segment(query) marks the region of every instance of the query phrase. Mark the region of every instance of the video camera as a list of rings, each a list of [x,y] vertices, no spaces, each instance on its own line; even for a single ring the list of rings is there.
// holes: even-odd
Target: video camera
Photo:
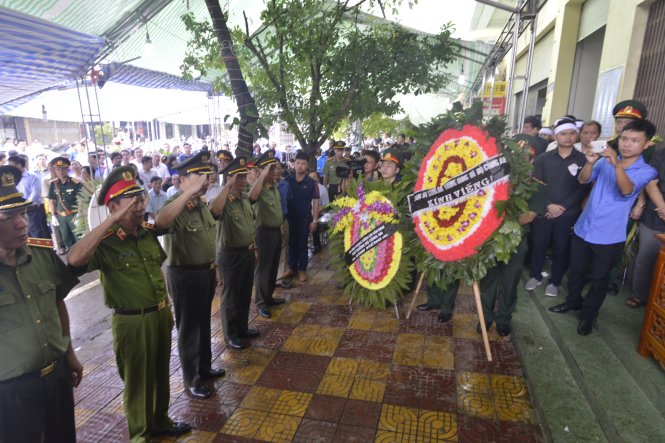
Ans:
[[[360,178],[363,174],[364,168],[364,164],[366,163],[366,159],[363,158],[359,159],[355,159],[346,161],[344,165],[337,166],[335,172],[336,177],[344,179],[352,177],[356,179]]]

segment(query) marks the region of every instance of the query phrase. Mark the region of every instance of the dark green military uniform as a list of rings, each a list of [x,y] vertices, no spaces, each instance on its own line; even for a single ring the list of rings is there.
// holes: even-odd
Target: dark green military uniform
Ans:
[[[59,224],[58,229],[67,248],[70,248],[76,241],[75,224],[74,220],[77,214],[78,208],[78,195],[82,187],[81,183],[70,177],[63,183],[57,178],[51,181],[49,186],[48,199],[56,201],[55,213]],[[69,160],[58,157],[50,163],[56,167],[69,167]]]
[[[207,378],[211,371],[211,328],[210,324],[211,308],[216,286],[216,279],[214,267],[215,251],[216,223],[207,205],[199,197],[187,202],[185,207],[172,223],[164,237],[164,244],[167,255],[167,265],[166,280],[168,291],[173,301],[178,332],[178,348],[185,388],[200,386],[202,378]],[[207,152],[201,152],[179,165],[178,174],[182,177],[192,174],[213,174]],[[178,192],[165,203],[165,207],[181,196],[183,192]]]
[[[263,183],[259,196],[255,204],[256,218],[256,244],[258,251],[258,260],[253,284],[256,289],[255,300],[257,307],[265,307],[274,304],[273,296],[278,272],[282,241],[281,228],[284,220],[279,192],[275,183]],[[274,151],[270,150],[258,159],[256,163],[258,167],[270,167],[278,162],[274,157]]]
[[[149,443],[152,433],[173,428],[173,422],[168,418],[171,339],[173,320],[166,296],[166,290],[161,268],[166,256],[157,239],[158,233],[152,225],[146,224],[137,227],[136,236],[127,233],[119,224],[115,224],[98,246],[87,266],[87,272],[99,269],[106,305],[113,310],[112,329],[118,371],[125,384],[124,395],[124,406],[128,424],[130,440],[134,443]],[[99,204],[108,204],[109,200],[145,194],[144,190],[136,181],[133,170],[129,167],[120,167],[113,170],[102,186],[98,200]]]
[[[27,244],[16,249],[16,264],[0,263],[0,442],[75,442],[74,409],[72,386],[72,373],[65,356],[70,340],[64,335],[57,305],[78,282],[52,250],[53,245],[50,239],[28,239]],[[16,223],[22,223],[26,236],[28,231],[28,218],[25,210],[33,204],[25,200],[16,187],[22,172],[13,166],[1,166],[0,171],[0,236],[17,235]]]
[[[342,159],[338,160],[334,156],[326,161],[322,169],[322,174],[328,177],[327,181],[327,185],[330,201],[334,200],[336,196],[341,193],[340,186],[342,178],[336,176],[336,169],[340,166],[345,166],[345,160]],[[343,151],[346,143],[342,141],[337,141],[333,143],[333,150],[336,151],[340,150]]]
[[[248,319],[255,265],[254,234],[251,205],[247,197],[242,194],[238,196],[229,195],[217,224],[217,265],[222,276],[223,288],[221,306],[221,313],[224,336],[227,343],[232,340],[236,342],[248,332]],[[237,157],[223,172],[229,175],[240,174],[247,175],[244,157]]]

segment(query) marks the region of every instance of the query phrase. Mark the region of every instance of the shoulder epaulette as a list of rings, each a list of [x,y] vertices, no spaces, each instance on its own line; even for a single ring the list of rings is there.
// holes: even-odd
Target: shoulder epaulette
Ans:
[[[142,222],[142,226],[147,229],[154,230],[156,230],[157,229],[155,224],[146,222]]]
[[[53,242],[51,239],[37,238],[28,238],[27,245],[33,247],[37,247],[53,249]]]

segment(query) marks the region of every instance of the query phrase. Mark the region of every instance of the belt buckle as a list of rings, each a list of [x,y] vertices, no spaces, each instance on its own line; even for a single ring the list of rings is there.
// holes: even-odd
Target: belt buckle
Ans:
[[[40,370],[40,378],[42,378],[52,373],[55,368],[57,364],[57,360],[56,360],[52,362],[47,366]]]
[[[158,311],[163,309],[167,307],[167,303],[166,299],[163,299],[163,300],[159,302],[157,306],[158,306]]]

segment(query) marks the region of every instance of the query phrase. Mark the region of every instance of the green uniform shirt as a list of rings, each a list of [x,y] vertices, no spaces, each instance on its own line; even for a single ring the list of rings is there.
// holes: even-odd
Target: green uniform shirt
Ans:
[[[328,184],[337,185],[341,183],[342,179],[336,176],[336,168],[339,166],[344,166],[346,161],[341,160],[337,161],[334,157],[331,159],[327,160],[322,169],[323,176],[328,176]]]
[[[17,264],[15,268],[0,264],[0,381],[10,379],[28,372],[36,371],[41,369],[64,354],[69,343],[69,338],[63,335],[56,302],[63,299],[78,282],[70,273],[65,265],[55,254],[52,249],[27,246],[17,250]]]
[[[166,264],[170,266],[191,265],[200,265],[212,262],[215,257],[216,222],[212,215],[208,206],[200,198],[195,201],[189,200],[182,212],[176,217],[164,238],[164,244],[167,256]],[[167,200],[164,206],[167,206],[180,196],[182,192],[178,192],[174,196]]]
[[[229,194],[217,226],[217,233],[219,244],[221,249],[242,247],[247,247],[254,242],[254,226],[252,216],[252,208],[248,198],[243,195],[240,199]]]
[[[279,192],[275,184],[264,184],[255,205],[256,205],[256,221],[257,226],[269,227],[272,228],[281,226],[284,218],[282,212],[280,196]]]
[[[78,202],[77,198],[82,185],[80,182],[75,182],[72,178],[68,178],[64,184],[58,179],[51,181],[49,187],[48,199],[55,200],[56,202],[56,211],[73,211],[77,209]]]
[[[104,289],[105,303],[109,308],[134,309],[146,308],[157,304],[166,298],[166,291],[161,269],[161,265],[166,257],[164,252],[157,240],[157,231],[139,225],[136,237],[127,234],[117,223],[108,233],[107,237],[103,239],[87,266],[87,272],[99,269],[101,273],[100,279]]]

